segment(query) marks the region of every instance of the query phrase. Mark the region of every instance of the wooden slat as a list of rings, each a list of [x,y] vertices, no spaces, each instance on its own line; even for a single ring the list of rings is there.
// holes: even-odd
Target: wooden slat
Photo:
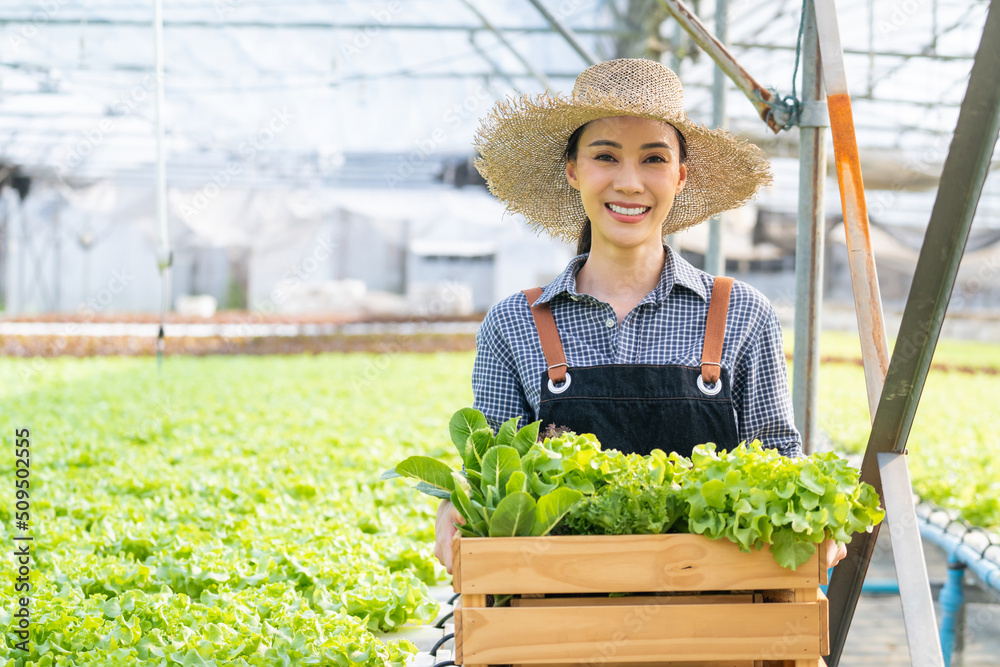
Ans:
[[[461,592],[461,568],[460,559],[461,555],[460,542],[460,535],[456,532],[453,537],[451,545],[452,551],[452,563],[453,585],[453,590],[457,593]]]
[[[741,590],[816,587],[819,583],[819,557],[817,553],[795,572],[777,565],[768,549],[742,554],[737,545],[726,540],[711,540],[700,535],[672,534],[668,535],[508,537],[502,538],[460,538],[461,592],[500,594],[648,592],[711,590]]]
[[[464,659],[463,650],[463,640],[464,638],[461,614],[462,601],[461,596],[455,603],[453,608],[454,612],[452,617],[454,626],[454,660],[456,664],[462,664]]]
[[[818,599],[820,607],[820,646],[822,655],[827,656],[831,650],[830,644],[829,623],[829,602],[827,597],[822,591],[818,591]]]
[[[718,595],[641,596],[615,597],[557,597],[535,598],[515,598],[511,600],[511,607],[546,607],[591,606],[610,605],[614,606],[629,605],[674,605],[697,604],[728,604],[753,603],[753,594],[721,594]]]
[[[455,636],[454,640],[455,654],[454,662],[465,667],[489,667],[484,664],[466,664],[465,640],[468,636],[466,628],[469,627],[465,618],[466,608],[470,611],[479,611],[486,608],[486,594],[463,594],[455,606],[455,612],[453,616],[455,625]]]
[[[795,601],[801,603],[817,603],[819,610],[819,614],[816,631],[820,647],[820,652],[823,656],[829,653],[829,620],[828,605],[826,597],[819,588],[795,589]],[[807,661],[803,664],[813,667],[816,663]],[[795,667],[800,667],[800,661],[796,661]]]
[[[818,596],[822,593],[818,588],[814,587],[810,588],[797,589],[794,591],[795,595],[795,602],[814,602],[818,600]]]
[[[746,605],[664,605],[564,607],[556,614],[545,608],[471,608],[467,606],[462,608],[463,659],[476,664],[524,663],[528,664],[601,661],[662,661],[665,655],[677,660],[817,659],[820,655],[818,630],[820,610],[818,603],[758,604],[749,615]]]
[[[675,662],[616,662],[598,663],[610,667],[756,667],[754,660],[691,661],[684,660]],[[530,667],[595,667],[595,663],[587,662],[575,662],[573,663],[538,663],[530,664]],[[514,663],[511,667],[528,667],[528,663]]]

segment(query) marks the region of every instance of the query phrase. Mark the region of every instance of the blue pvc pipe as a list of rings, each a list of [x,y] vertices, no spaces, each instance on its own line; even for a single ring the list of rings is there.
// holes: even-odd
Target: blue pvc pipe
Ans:
[[[948,578],[939,595],[939,601],[942,613],[940,631],[940,639],[946,667],[950,667],[956,639],[956,630],[957,620],[964,604],[964,597],[962,580],[966,568],[970,568],[986,586],[1000,593],[1000,564],[988,559],[967,544],[959,537],[950,533],[924,519],[920,519],[918,523],[921,537],[941,548],[948,554]],[[873,594],[899,594],[898,580],[874,579],[863,582],[862,592]],[[820,586],[825,595],[828,586]],[[833,568],[830,568],[829,572],[832,577]]]
[[[899,590],[898,581],[894,579],[866,579],[863,584],[862,592],[872,594],[899,594]],[[821,585],[820,588],[825,595],[827,593],[828,585]],[[828,579],[832,578],[833,568],[828,569]]]
[[[949,570],[947,580],[939,595],[939,600],[942,612],[940,632],[940,639],[946,667],[950,667],[956,636],[957,619],[964,603],[964,598],[962,580],[966,565],[950,555],[948,566]]]
[[[963,543],[960,538],[944,531],[937,526],[925,521],[919,521],[919,527],[921,536],[942,548],[949,556],[949,561],[953,560],[964,564],[975,573],[977,577],[989,587],[1000,593],[1000,564],[984,558],[981,554],[967,544]]]
[[[899,588],[898,581],[894,579],[878,579],[866,580],[863,584],[862,592],[872,594],[899,594]]]
[[[949,562],[961,563],[973,571],[979,579],[989,587],[1000,592],[1000,565],[990,560],[983,558],[981,554],[967,544],[963,543],[959,537],[945,532],[935,525],[921,520],[919,527],[922,538],[931,542],[943,549],[948,555]],[[898,583],[893,580],[865,580],[862,591],[873,593],[898,593]]]

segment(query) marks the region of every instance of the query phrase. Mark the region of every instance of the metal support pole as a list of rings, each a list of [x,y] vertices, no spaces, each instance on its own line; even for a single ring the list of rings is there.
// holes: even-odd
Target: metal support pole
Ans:
[[[155,0],[153,25],[156,89],[155,124],[156,168],[155,198],[156,216],[159,224],[160,242],[157,254],[157,262],[161,277],[161,298],[160,323],[156,344],[158,368],[162,368],[162,358],[165,342],[164,322],[170,299],[170,268],[172,264],[172,253],[170,246],[166,204],[165,165],[163,114],[164,85],[162,0]]]
[[[861,480],[872,484],[884,499],[877,458],[880,452],[903,452],[931,362],[964,249],[1000,129],[1000,1],[994,0],[987,15],[981,43],[975,58],[953,139],[944,166],[935,202],[920,253],[892,357],[861,469]],[[829,587],[831,654],[828,665],[834,667],[838,664],[878,532],[877,525],[872,533],[857,533],[848,548],[848,556],[836,567]]]
[[[155,0],[154,29],[154,46],[156,90],[155,124],[156,171],[155,194],[156,216],[159,227],[161,256],[160,260],[161,270],[169,265],[162,253],[169,251],[169,241],[166,210],[164,138],[163,115],[164,81],[162,0]]]
[[[793,365],[793,402],[796,427],[802,436],[804,453],[813,453],[818,437],[818,418],[817,403],[820,354],[821,308],[823,296],[823,265],[825,238],[825,221],[824,204],[826,169],[825,128],[829,126],[824,93],[814,5],[811,0],[805,3],[805,23],[803,31],[803,106],[799,124],[799,158],[800,162],[795,264],[796,287]]]
[[[869,401],[870,415],[874,418],[889,362],[889,355],[876,268],[870,241],[869,225],[852,110],[848,89],[836,9],[834,0],[816,0],[814,4],[831,125],[849,258],[849,264],[858,323],[863,364]]]
[[[674,28],[674,34],[672,38],[671,69],[680,77],[682,61],[680,54],[682,47],[684,36],[684,31],[680,24],[675,21]],[[680,255],[680,249],[677,240],[677,234],[669,234],[666,238],[666,243]]]
[[[704,270],[711,275],[723,275],[725,271],[725,258],[722,246],[723,234],[723,214],[708,220],[708,239]],[[713,70],[713,107],[712,119],[713,127],[724,129],[728,126],[728,122],[726,106],[727,77],[720,67],[716,66]],[[715,13],[715,37],[724,49],[728,45],[728,0],[716,0]]]
[[[18,197],[16,209],[12,206],[7,209],[11,214],[7,221],[8,236],[10,245],[7,246],[8,256],[17,260],[17,268],[15,272],[13,260],[11,264],[10,273],[11,278],[6,284],[11,285],[16,285],[17,289],[7,288],[7,301],[5,305],[8,316],[24,314],[24,266],[26,261],[28,240],[26,225],[24,219],[24,202]]]

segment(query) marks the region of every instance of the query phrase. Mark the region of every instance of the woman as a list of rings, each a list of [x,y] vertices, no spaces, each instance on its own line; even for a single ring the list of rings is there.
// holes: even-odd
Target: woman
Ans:
[[[642,59],[618,59],[593,65],[578,76],[571,99],[541,97],[497,104],[476,135],[477,167],[496,196],[536,228],[577,244],[578,254],[552,283],[506,297],[489,311],[478,333],[472,383],[475,406],[494,428],[513,417],[595,434],[605,447],[644,454],[656,448],[688,455],[695,444],[714,442],[725,450],[754,438],[788,456],[802,456],[800,437],[793,423],[780,328],[771,304],[754,287],[697,270],[663,243],[664,236],[692,226],[721,211],[741,206],[771,179],[767,160],[759,149],[719,130],[709,130],[688,120],[683,110],[681,84],[674,73],[658,62]],[[438,508],[436,555],[451,572],[451,539],[461,518],[447,500]],[[845,548],[829,543],[830,563],[847,554]]]

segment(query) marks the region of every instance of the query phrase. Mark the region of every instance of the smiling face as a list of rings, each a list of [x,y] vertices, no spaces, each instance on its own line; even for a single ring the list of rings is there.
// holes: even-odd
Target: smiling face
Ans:
[[[615,116],[592,121],[585,126],[578,142],[576,159],[567,159],[566,176],[569,184],[580,192],[583,206],[591,224],[592,243],[594,248],[613,246],[625,249],[645,244],[662,245],[662,224],[671,210],[675,196],[684,186],[687,170],[682,162],[677,131],[669,124],[658,120],[629,116]]]

